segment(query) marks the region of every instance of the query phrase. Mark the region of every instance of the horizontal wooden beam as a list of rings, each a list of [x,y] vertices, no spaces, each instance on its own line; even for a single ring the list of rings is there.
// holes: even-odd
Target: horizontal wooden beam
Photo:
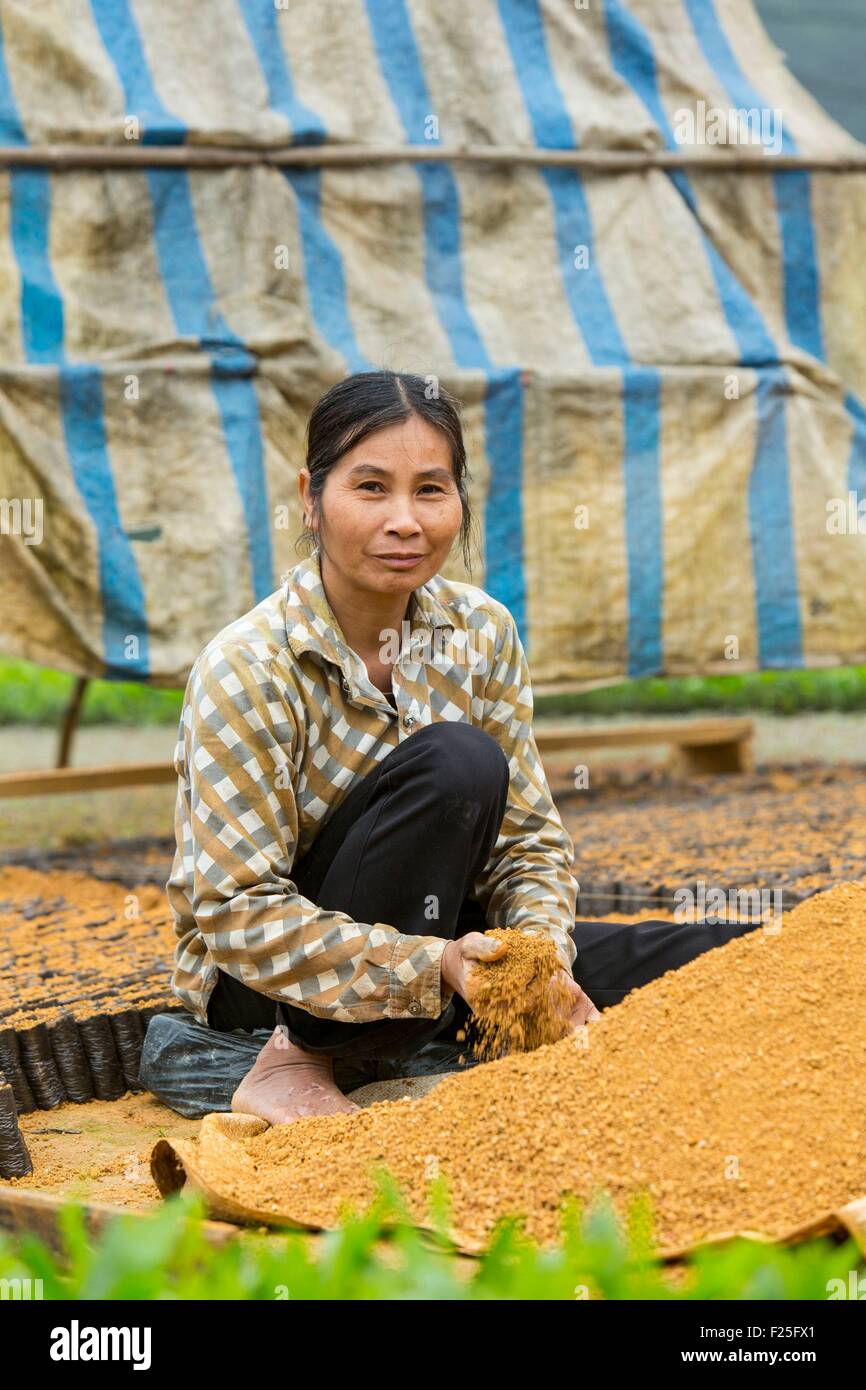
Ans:
[[[700,720],[656,721],[579,725],[535,725],[536,742],[540,751],[548,752],[576,748],[594,748],[611,746],[668,743],[683,747],[750,741],[754,731],[753,720],[746,718]]]
[[[71,1198],[33,1189],[0,1189],[0,1230],[10,1236],[31,1235],[40,1238],[56,1253],[62,1253],[66,1247],[59,1218],[60,1209]],[[146,1221],[160,1204],[154,1202],[153,1211],[117,1206],[98,1201],[78,1198],[77,1202],[82,1210],[85,1227],[91,1237],[98,1237],[110,1222],[121,1216],[127,1216],[135,1220]],[[219,1246],[231,1239],[237,1238],[241,1232],[239,1227],[230,1223],[203,1218],[201,1225],[202,1235],[212,1245]]]
[[[127,764],[78,768],[61,768],[0,774],[0,798],[35,796],[112,789],[126,786],[168,784],[177,780],[177,774],[171,763],[133,763]]]
[[[746,718],[660,721],[582,725],[535,725],[535,737],[539,752],[543,754],[593,748],[669,743],[682,750],[718,747],[721,762],[731,762],[738,767],[745,766],[746,758],[739,753],[751,741],[754,730],[753,720]],[[136,785],[160,785],[176,782],[177,773],[171,763],[132,763],[118,765],[51,769],[0,774],[0,799],[104,790]],[[704,762],[711,771],[713,759],[711,753],[709,759],[693,759],[695,766]],[[719,764],[718,770],[728,770]]]
[[[537,747],[542,758],[567,752],[574,755],[593,748],[666,744],[674,746],[673,768],[683,775],[747,772],[753,768],[752,743],[754,729],[753,720],[743,717],[696,720],[657,720],[633,723],[618,723],[583,725],[536,725],[534,730]]]
[[[719,172],[726,170],[772,174],[781,170],[826,170],[840,172],[866,171],[866,150],[805,154],[767,153],[762,145],[737,144],[644,150],[604,149],[563,149],[477,145],[451,146],[434,144],[383,146],[350,144],[296,145],[265,147],[207,145],[203,144],[149,145],[131,141],[117,144],[53,144],[22,146],[0,146],[0,168],[33,167],[62,171],[74,169],[221,168],[244,166],[304,167],[353,166],[406,162],[436,162],[516,166],[528,165],[578,168],[586,172],[626,172],[654,169],[703,168]]]

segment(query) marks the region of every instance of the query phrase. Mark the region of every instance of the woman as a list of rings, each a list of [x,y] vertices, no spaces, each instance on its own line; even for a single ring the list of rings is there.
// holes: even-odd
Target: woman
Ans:
[[[378,371],[351,375],[326,392],[312,411],[299,491],[312,552],[285,577],[282,587],[215,636],[197,658],[187,685],[175,761],[179,779],[176,819],[177,852],[167,890],[178,935],[172,989],[201,1022],[220,1030],[273,1028],[272,1036],[233,1096],[232,1107],[275,1122],[356,1109],[333,1082],[334,1058],[407,1058],[434,1037],[453,1036],[469,1013],[472,964],[502,949],[483,933],[487,925],[546,931],[556,943],[569,993],[562,1036],[599,1017],[598,1008],[748,927],[705,928],[650,921],[630,926],[575,922],[574,846],[553,803],[533,735],[530,676],[514,620],[506,607],[474,584],[445,580],[439,572],[459,537],[471,573],[466,457],[457,403],[444,389],[432,397],[419,376]]]

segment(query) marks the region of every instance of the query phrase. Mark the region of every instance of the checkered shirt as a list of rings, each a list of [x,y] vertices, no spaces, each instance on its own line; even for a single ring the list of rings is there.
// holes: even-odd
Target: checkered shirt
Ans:
[[[549,931],[569,969],[576,953],[571,935],[578,885],[571,871],[575,847],[554,805],[532,731],[533,699],[526,657],[510,610],[477,586],[436,576],[412,592],[391,675],[397,709],[370,680],[364,662],[346,643],[322,587],[318,550],[283,576],[282,586],[215,635],[196,659],[187,682],[174,759],[178,780],[175,814],[176,852],[166,888],[177,934],[172,990],[201,1023],[207,1023],[207,1002],[221,970],[257,991],[323,1018],[352,1022],[439,1015],[452,995],[440,978],[445,938],[403,933],[395,924],[359,922],[343,911],[325,909],[296,891],[291,866],[311,846],[326,815],[398,744],[432,721],[464,721],[485,729],[497,740],[509,761],[510,779],[506,809],[490,859],[471,889],[491,926]]]

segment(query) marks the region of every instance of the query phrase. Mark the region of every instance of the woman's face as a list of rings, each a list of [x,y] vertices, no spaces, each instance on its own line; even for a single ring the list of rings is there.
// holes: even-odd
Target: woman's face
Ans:
[[[346,584],[390,594],[407,594],[437,573],[446,560],[462,523],[462,507],[453,473],[449,444],[444,434],[414,414],[408,420],[376,431],[346,452],[328,474],[321,497],[321,527],[318,538],[327,559]],[[309,472],[304,468],[300,478],[303,507],[313,529],[318,530],[309,490]],[[418,557],[402,564],[384,557]]]

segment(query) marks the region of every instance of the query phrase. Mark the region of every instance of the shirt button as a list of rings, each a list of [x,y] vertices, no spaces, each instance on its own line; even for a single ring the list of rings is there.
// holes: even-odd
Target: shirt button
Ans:
[[[404,724],[406,728],[411,728],[414,724],[416,722],[415,717],[410,714],[405,716],[404,720]]]
[[[350,685],[348,681],[344,679],[342,683],[344,690],[348,692],[350,689]]]
[[[413,999],[409,1005],[409,1013],[418,1016],[422,1011],[422,1004],[417,1000]]]

